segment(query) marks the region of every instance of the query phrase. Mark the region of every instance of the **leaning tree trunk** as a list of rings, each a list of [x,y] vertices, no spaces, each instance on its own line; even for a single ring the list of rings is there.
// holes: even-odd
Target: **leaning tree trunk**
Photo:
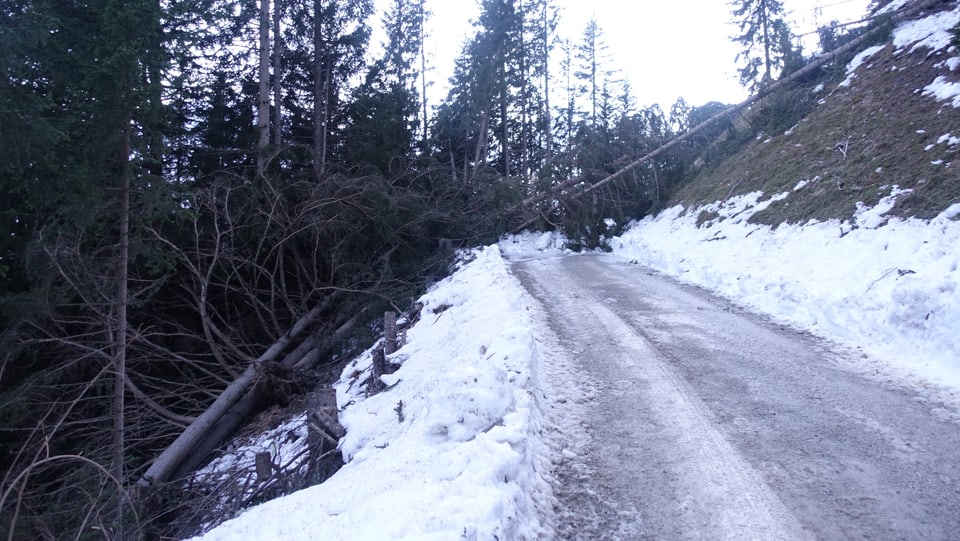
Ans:
[[[219,419],[212,429],[199,440],[188,457],[183,460],[170,478],[174,479],[183,478],[198,468],[204,461],[209,453],[229,437],[263,405],[263,390],[254,385]],[[322,343],[319,332],[315,332],[278,362],[284,369],[299,370],[312,370],[319,361]],[[335,337],[340,336],[352,329],[365,310],[360,310],[351,317],[342,319],[334,323],[338,328],[331,334]],[[328,307],[335,299],[329,297],[324,303],[324,307]]]
[[[181,463],[171,475],[172,479],[182,478],[187,476],[203,463],[207,455],[230,436],[238,428],[257,411],[263,401],[263,394],[257,386],[250,386],[247,390],[210,429],[198,439],[191,452]],[[291,368],[301,359],[316,349],[321,344],[315,334],[306,340],[292,352],[285,357],[280,363],[284,367]]]
[[[820,67],[861,46],[867,41],[876,37],[886,30],[881,26],[868,31],[840,47],[819,57],[800,69],[770,85],[762,88],[754,95],[739,104],[733,105],[714,115],[683,133],[665,142],[660,146],[597,182],[571,194],[571,197],[579,197],[591,192],[617,179],[627,172],[661,154],[673,147],[697,135],[716,122],[748,107],[767,96],[791,83],[804,77]],[[521,207],[528,207],[545,201],[583,182],[583,178],[570,179],[544,192],[531,195],[523,200]],[[929,0],[902,8],[891,15],[893,24],[903,21],[923,10],[939,5],[941,0]],[[533,223],[538,217],[534,216],[516,230],[519,231]]]

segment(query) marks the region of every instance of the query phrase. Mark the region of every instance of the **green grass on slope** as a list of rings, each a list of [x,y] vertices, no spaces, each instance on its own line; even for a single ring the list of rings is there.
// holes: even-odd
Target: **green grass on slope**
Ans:
[[[812,111],[791,129],[755,136],[737,152],[714,167],[706,167],[678,191],[673,200],[691,207],[758,190],[769,196],[793,189],[803,179],[809,184],[754,216],[753,222],[775,225],[783,222],[802,223],[809,220],[850,219],[859,201],[872,206],[895,186],[914,191],[901,197],[891,215],[931,218],[960,199],[960,146],[937,142],[945,133],[960,138],[960,110],[921,93],[940,74],[951,80],[960,80],[960,72],[952,72],[942,62],[951,55],[943,51],[929,56],[926,49],[895,55],[892,44],[865,61],[848,88],[831,83],[814,95],[812,88],[798,89],[779,101],[792,100],[800,107],[811,99]],[[763,114],[757,106],[741,122],[757,124]],[[779,105],[769,98],[762,106]]]

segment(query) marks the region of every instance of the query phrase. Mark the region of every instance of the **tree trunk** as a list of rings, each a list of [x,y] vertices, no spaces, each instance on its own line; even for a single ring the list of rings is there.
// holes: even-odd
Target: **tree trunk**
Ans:
[[[509,143],[508,118],[508,86],[506,68],[506,62],[504,58],[501,63],[501,89],[500,104],[501,138],[501,148],[503,172],[505,178],[510,176]]]
[[[199,439],[190,455],[184,459],[171,476],[171,479],[184,478],[201,465],[209,453],[229,437],[263,405],[263,399],[261,391],[255,385],[218,420],[213,428]],[[281,360],[280,365],[286,368],[301,370],[313,370],[320,358],[320,332],[315,332]],[[334,331],[333,336],[338,338],[351,329],[365,310],[361,310],[345,321]],[[329,298],[322,303],[324,308],[328,308],[335,299]]]
[[[518,173],[524,181],[528,180],[529,165],[529,150],[528,141],[529,119],[528,103],[529,89],[532,84],[528,79],[528,45],[525,31],[526,11],[521,0],[519,7],[520,16],[519,31],[519,44],[520,48],[519,55],[520,81],[520,138],[520,154],[518,168]]]
[[[771,70],[771,60],[770,53],[771,47],[769,31],[768,8],[767,3],[763,0],[761,0],[759,12],[763,36],[764,60],[765,73],[764,75],[763,84],[769,84],[772,79]]]
[[[171,475],[171,479],[179,479],[188,475],[201,465],[209,453],[234,433],[238,428],[261,408],[265,407],[263,393],[256,386],[252,386],[247,392],[230,407],[211,429],[200,437],[194,445],[190,455],[186,457]],[[316,350],[320,343],[318,335],[314,334],[303,342],[280,361],[281,365],[287,368],[292,368],[298,365],[300,361]]]
[[[420,29],[420,62],[421,92],[422,120],[421,143],[421,152],[424,156],[429,153],[428,114],[427,81],[427,65],[425,49],[425,42],[426,36],[425,32],[426,16],[424,5],[424,0],[419,0],[417,5]],[[454,173],[454,181],[456,181],[455,175]]]
[[[129,159],[131,147],[131,121],[127,118],[123,127],[121,150],[120,237],[119,269],[117,283],[116,329],[114,331],[114,369],[113,400],[112,473],[117,483],[124,484],[125,470],[125,393],[127,340],[128,272],[130,216],[130,166]],[[123,508],[125,504],[122,494],[118,494],[117,505],[117,531],[123,532]]]
[[[325,172],[327,136],[327,123],[329,116],[330,69],[324,61],[327,53],[323,37],[323,4],[321,0],[314,0],[314,59],[313,66],[314,84],[313,139],[314,171],[317,181],[321,179]]]
[[[475,174],[481,167],[481,163],[486,161],[487,152],[486,147],[487,136],[489,120],[489,110],[485,108],[481,115],[478,135],[478,139],[473,164]],[[469,181],[466,171],[468,162],[465,162],[464,182]]]
[[[544,57],[543,60],[543,93],[544,99],[543,108],[545,119],[544,123],[545,137],[545,160],[544,167],[547,171],[551,170],[553,158],[553,144],[552,113],[550,105],[550,54],[551,50],[550,41],[550,29],[549,12],[550,2],[546,1],[543,5],[542,21],[543,29],[543,42],[542,44]]]
[[[270,92],[269,69],[270,54],[269,50],[270,0],[260,0],[259,39],[259,93],[257,121],[257,127],[259,135],[257,149],[257,164],[258,174],[263,174],[266,164],[265,150],[269,143],[269,130]]]
[[[282,96],[281,77],[282,73],[281,66],[282,39],[281,30],[281,0],[274,0],[273,21],[273,32],[274,36],[273,53],[273,99],[274,103],[273,140],[273,145],[279,148],[282,144]]]
[[[173,474],[195,448],[197,444],[246,393],[256,378],[258,366],[266,362],[275,360],[290,343],[307,329],[319,316],[323,307],[318,305],[296,322],[289,331],[275,342],[220,394],[216,400],[168,447],[161,453],[140,480],[138,484],[145,487],[155,483],[161,483],[171,480]]]

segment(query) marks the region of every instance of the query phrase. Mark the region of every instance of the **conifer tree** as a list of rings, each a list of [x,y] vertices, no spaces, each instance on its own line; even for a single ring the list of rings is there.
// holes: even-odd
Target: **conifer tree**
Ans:
[[[610,123],[609,110],[604,112],[605,108],[609,109],[609,102],[616,82],[615,71],[609,68],[610,60],[608,48],[603,39],[603,32],[595,18],[591,18],[585,27],[580,41],[576,47],[575,57],[578,62],[575,73],[579,86],[580,93],[586,96],[588,105],[589,121],[594,128],[600,127],[604,122]]]
[[[421,0],[392,0],[382,21],[387,33],[383,56],[370,67],[363,84],[353,91],[352,103],[346,106],[346,127],[343,137],[345,162],[356,164],[362,163],[376,166],[386,174],[391,167],[412,157],[417,130],[421,125],[419,116],[421,108],[419,97],[418,83],[422,76],[419,71],[417,61],[421,60],[424,16],[428,15]]]
[[[743,64],[739,71],[741,84],[753,91],[770,84],[783,68],[785,57],[789,57],[791,40],[789,27],[784,18],[785,14],[782,0],[734,0],[730,3],[734,23],[738,26],[739,33],[731,38],[743,47],[736,59]]]
[[[312,149],[312,169],[315,176],[323,177],[330,161],[339,161],[338,154],[342,149],[341,131],[344,125],[344,101],[349,95],[348,81],[363,71],[370,32],[368,20],[373,11],[373,0],[314,0],[307,2],[294,2],[288,5],[287,16],[290,22],[284,31],[285,55],[283,61],[285,86],[288,95],[283,104],[289,119],[289,129],[294,143]]]

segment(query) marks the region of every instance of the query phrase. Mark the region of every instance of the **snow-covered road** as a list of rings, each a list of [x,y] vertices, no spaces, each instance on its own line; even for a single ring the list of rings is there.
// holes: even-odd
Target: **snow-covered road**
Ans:
[[[579,386],[587,398],[569,409],[559,402],[552,418],[562,432],[552,439],[564,447],[555,471],[557,538],[568,539],[793,539],[949,539],[960,529],[960,424],[952,410],[919,392],[867,377],[858,363],[846,360],[851,353],[740,310],[726,300],[611,257],[590,255],[514,262],[511,270],[543,307],[540,334],[545,335],[541,361],[549,388]],[[549,369],[552,354],[574,370]]]

